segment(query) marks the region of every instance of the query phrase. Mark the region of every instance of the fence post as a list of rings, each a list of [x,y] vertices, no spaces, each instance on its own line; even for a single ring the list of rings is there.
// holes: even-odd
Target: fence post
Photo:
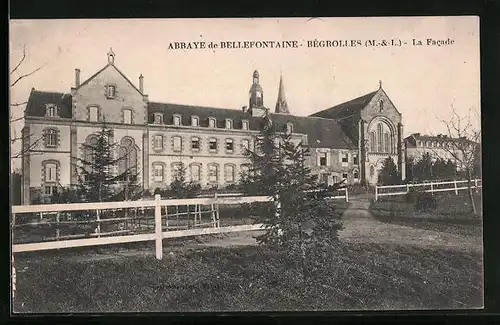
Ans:
[[[406,193],[410,192],[409,191],[409,184],[406,184]]]
[[[16,288],[16,274],[14,258],[14,254],[11,250],[11,261],[12,271],[11,275],[12,279],[11,287],[12,291],[12,298],[14,299]],[[15,221],[15,213],[12,213],[12,217],[11,236],[11,240],[12,240],[11,244],[13,247],[14,243],[14,239]]]
[[[430,190],[432,196],[433,194],[433,182],[431,182],[430,185]]]
[[[378,199],[378,187],[376,184],[375,189],[375,201],[379,200]]]
[[[57,226],[56,231],[56,240],[59,241],[60,233],[60,212],[57,212],[56,215],[56,224],[57,222],[56,228]]]
[[[345,201],[348,202],[349,202],[348,195],[348,190],[346,186],[345,191]]]
[[[458,195],[457,182],[455,178],[454,183],[455,194]]]
[[[97,223],[97,227],[96,229],[98,238],[100,238],[100,231],[101,233],[100,228],[100,210],[96,210],[96,217]]]
[[[478,193],[478,181],[476,178],[474,181],[475,186],[474,184],[475,188],[475,192]]]
[[[162,258],[163,249],[162,244],[162,236],[161,209],[160,200],[161,196],[157,193],[155,196],[155,233],[156,241],[155,239],[156,257],[159,260],[163,259]]]

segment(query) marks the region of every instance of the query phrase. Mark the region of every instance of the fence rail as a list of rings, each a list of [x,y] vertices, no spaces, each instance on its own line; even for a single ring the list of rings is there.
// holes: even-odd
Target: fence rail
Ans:
[[[455,181],[432,182],[426,182],[413,184],[395,185],[375,186],[375,201],[377,201],[379,197],[386,196],[393,196],[404,195],[408,193],[411,188],[421,188],[422,191],[431,193],[432,194],[436,192],[443,192],[454,191],[456,195],[458,195],[458,191],[468,189],[468,180],[453,180]],[[482,187],[482,179],[475,179],[471,180],[472,184],[471,188],[475,189],[478,193],[478,189]],[[394,189],[397,191],[390,191]]]

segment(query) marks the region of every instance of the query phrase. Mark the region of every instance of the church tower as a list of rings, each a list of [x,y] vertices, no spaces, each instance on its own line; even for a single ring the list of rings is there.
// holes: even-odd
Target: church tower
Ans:
[[[259,73],[256,69],[253,74],[253,80],[252,85],[249,92],[249,109],[251,110],[254,108],[259,108],[263,106],[263,92],[262,88],[259,83]]]
[[[289,114],[289,111],[286,99],[284,90],[283,79],[281,74],[280,79],[279,88],[277,100],[275,108],[275,113],[278,113]]]

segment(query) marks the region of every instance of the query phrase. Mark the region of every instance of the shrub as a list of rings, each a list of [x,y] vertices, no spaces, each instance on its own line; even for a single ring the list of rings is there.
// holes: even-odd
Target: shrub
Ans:
[[[412,204],[416,204],[419,194],[421,194],[421,192],[414,188],[410,188],[408,192],[405,195],[405,202],[408,203]]]
[[[427,192],[422,192],[417,195],[417,200],[415,204],[415,209],[418,211],[432,211],[436,209],[438,204],[436,200],[432,194]]]

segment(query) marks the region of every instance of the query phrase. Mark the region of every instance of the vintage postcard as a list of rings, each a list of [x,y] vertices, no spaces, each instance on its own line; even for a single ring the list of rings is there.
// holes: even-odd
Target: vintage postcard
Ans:
[[[10,79],[12,304],[14,313],[73,313],[207,311],[299,311],[483,309],[483,278],[479,18],[471,16],[451,17],[188,19],[10,20]]]

